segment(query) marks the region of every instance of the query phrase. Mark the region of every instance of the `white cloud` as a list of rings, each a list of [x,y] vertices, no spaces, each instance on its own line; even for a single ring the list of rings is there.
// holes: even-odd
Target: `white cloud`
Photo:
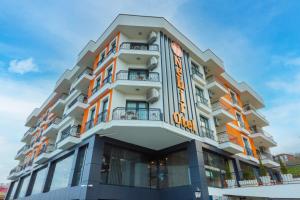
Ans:
[[[265,113],[267,117],[270,122],[271,126],[267,127],[266,130],[273,135],[278,144],[279,145],[271,150],[277,153],[287,152],[292,153],[299,152],[300,140],[300,115],[298,114],[300,111],[300,101],[290,101],[286,99],[282,99],[282,102],[279,101],[273,105],[270,109],[267,109]]]
[[[294,53],[290,53],[288,54],[283,56],[281,55],[276,55],[272,57],[272,61],[274,64],[278,64],[288,67],[299,67],[300,65],[300,56],[298,55],[294,55]]]
[[[283,93],[296,94],[294,95],[300,94],[300,71],[299,73],[294,76],[296,77],[289,77],[289,79],[279,79],[270,81],[266,83],[267,86],[274,90],[279,91]]]
[[[10,61],[8,70],[11,72],[17,73],[20,74],[24,74],[30,72],[34,72],[38,71],[38,67],[36,65],[33,60],[33,58],[27,58],[29,59],[18,60],[14,60]]]
[[[0,168],[1,173],[0,176],[0,182],[5,182],[10,170],[17,165],[17,161],[13,160],[17,152],[22,145],[20,139],[27,129],[24,125],[26,118],[30,113],[32,109],[41,105],[43,100],[45,100],[49,92],[52,87],[48,82],[44,80],[40,81],[32,81],[28,82],[20,81],[16,81],[11,79],[0,77],[1,92],[0,99],[0,155],[6,155],[1,157]]]

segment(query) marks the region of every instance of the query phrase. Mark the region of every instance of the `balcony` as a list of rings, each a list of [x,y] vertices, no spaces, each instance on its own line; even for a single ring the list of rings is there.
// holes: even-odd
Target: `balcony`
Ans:
[[[192,67],[192,79],[201,85],[204,86],[206,83],[204,76],[199,70],[200,69],[198,69],[194,67]]]
[[[43,146],[43,147],[39,153],[37,159],[36,157],[35,163],[40,164],[44,163],[45,162],[50,159],[51,155],[52,152],[56,149],[55,145],[51,144],[46,145],[48,146]]]
[[[213,115],[216,119],[216,126],[223,125],[234,120],[236,120],[235,119],[234,115],[230,112],[230,108],[223,103],[224,102],[219,101],[212,103],[212,113]]]
[[[153,88],[158,89],[161,87],[160,79],[159,78],[159,73],[155,72],[142,71],[134,70],[133,72],[129,71],[121,70],[116,75],[116,79],[115,88],[119,91],[123,93],[130,94],[145,94],[148,90]]]
[[[276,162],[275,162],[273,157],[270,153],[264,152],[263,153],[261,152],[260,151],[259,156],[263,165],[265,165],[267,167],[279,167],[280,165]]]
[[[57,116],[61,117],[63,113],[65,105],[65,100],[68,96],[68,94],[65,93],[61,94],[61,95],[55,104],[51,107],[49,111],[52,113],[53,113]]]
[[[128,63],[135,64],[144,64],[148,62],[153,56],[157,58],[158,56],[159,58],[159,46],[156,44],[139,43],[135,42],[125,42],[120,45],[119,57],[123,60]]]
[[[71,116],[71,117],[76,119],[80,121],[81,120],[82,120],[84,110],[88,108],[87,100],[87,96],[83,94],[81,94],[78,96],[69,103],[66,109],[64,116]]]
[[[115,47],[111,49],[106,53],[106,55],[105,56],[101,58],[100,56],[99,60],[97,64],[97,67],[94,72],[94,74],[97,74],[102,67],[103,66],[108,63],[112,61],[113,60],[113,56],[116,52],[116,48]]]
[[[238,142],[238,138],[235,136],[231,135],[226,132],[220,132],[222,133],[218,133],[219,145],[220,148],[230,153],[235,154],[239,153],[243,153],[244,149],[244,148],[240,146]]]
[[[82,92],[86,93],[89,86],[90,82],[93,78],[93,73],[91,68],[86,68],[85,70],[78,75],[76,80],[74,82],[71,87],[72,89],[76,89]]]
[[[213,102],[217,101],[226,94],[227,94],[227,90],[225,86],[214,76],[210,76],[206,78],[207,85],[206,87],[209,91],[210,97],[212,101]]]
[[[66,150],[67,149],[79,143],[80,143],[80,132],[81,126],[77,125],[79,126],[71,126],[68,128],[62,131],[60,139],[57,143],[57,147],[60,149]]]
[[[252,134],[250,134],[250,136],[253,140],[256,147],[260,147],[261,146],[269,148],[269,147],[273,147],[277,146],[277,143],[271,135],[265,131],[261,129],[257,130],[252,130]]]
[[[255,126],[262,127],[270,125],[266,118],[255,109],[255,107],[249,104],[248,104],[243,107],[243,109],[244,113],[248,121],[250,126]]]
[[[29,143],[31,140],[33,131],[35,130],[35,127],[32,127],[28,129],[25,133],[22,139],[21,140],[22,142]]]
[[[22,160],[25,156],[25,151],[26,153],[29,148],[30,150],[30,145],[24,145],[17,153],[16,157],[15,155],[15,160]]]
[[[58,126],[59,124],[62,120],[63,119],[57,117],[51,121],[48,125],[47,129],[43,132],[43,136],[49,137],[50,138],[54,138],[58,132],[59,128]]]
[[[196,105],[199,110],[208,114],[212,111],[211,110],[209,106],[209,102],[208,99],[207,99],[201,95],[200,94],[196,94]]]

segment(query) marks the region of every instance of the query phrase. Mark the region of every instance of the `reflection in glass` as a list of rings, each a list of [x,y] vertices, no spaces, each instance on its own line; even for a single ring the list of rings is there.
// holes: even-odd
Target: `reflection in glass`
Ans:
[[[43,169],[38,170],[36,175],[35,181],[33,185],[33,188],[31,194],[41,193],[43,189],[44,183],[46,178],[47,168],[43,168]]]

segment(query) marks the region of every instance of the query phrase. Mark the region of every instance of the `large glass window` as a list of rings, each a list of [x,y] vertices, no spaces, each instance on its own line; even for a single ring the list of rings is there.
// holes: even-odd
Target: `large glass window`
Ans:
[[[73,159],[73,154],[63,159],[56,162],[53,170],[54,170],[52,179],[50,187],[50,190],[53,190],[66,187],[68,186],[69,178],[71,170]]]
[[[17,198],[24,197],[26,196],[27,189],[29,184],[30,178],[30,176],[27,176],[22,178],[20,183],[21,183],[19,192],[17,196],[19,197]]]
[[[205,151],[203,152],[205,168],[205,172],[207,180],[209,186],[216,187],[223,187],[225,183],[224,180],[227,179],[225,178],[227,172],[227,176],[231,176],[231,179],[235,179],[235,176],[233,168],[232,161],[225,158],[224,157],[217,154]]]
[[[78,186],[82,179],[82,176],[84,168],[84,164],[86,156],[87,149],[87,145],[84,146],[79,149],[79,150],[77,158],[75,170],[73,179],[72,186]]]
[[[144,187],[149,187],[149,174],[148,161],[147,157],[140,153],[125,149],[123,149],[110,145],[105,145],[102,161],[101,179],[102,183],[118,185],[122,185]]]
[[[8,200],[13,200],[14,199],[14,195],[15,195],[18,184],[18,181],[17,181],[13,183],[12,187]]]
[[[47,168],[46,167],[42,169],[41,169],[36,172],[36,175],[32,190],[31,194],[34,194],[43,192],[43,189],[44,183],[46,179],[47,172]]]
[[[179,151],[162,156],[158,156],[155,160],[153,157],[141,153],[110,145],[105,145],[102,161],[101,178],[101,182],[105,184],[122,185],[141,187],[162,188],[181,186],[190,184],[190,176],[188,164],[188,159],[186,150]]]
[[[162,159],[160,159],[159,164],[159,186],[160,188],[173,187],[185,185],[189,185],[190,183],[190,175],[189,171],[188,162],[187,152],[185,150],[173,153],[172,153],[166,156]]]

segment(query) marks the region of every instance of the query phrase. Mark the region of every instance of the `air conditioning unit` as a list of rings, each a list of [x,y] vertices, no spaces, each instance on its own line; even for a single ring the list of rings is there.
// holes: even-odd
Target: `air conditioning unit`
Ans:
[[[158,59],[154,56],[153,56],[148,60],[147,65],[148,69],[151,70],[155,69],[158,65]]]
[[[153,88],[152,88],[148,90],[146,94],[146,99],[149,103],[153,103],[157,101],[158,101],[160,94],[159,96],[159,91],[157,89]]]
[[[148,39],[148,43],[151,44],[152,44],[156,41],[157,37],[157,33],[153,31],[149,34]]]

